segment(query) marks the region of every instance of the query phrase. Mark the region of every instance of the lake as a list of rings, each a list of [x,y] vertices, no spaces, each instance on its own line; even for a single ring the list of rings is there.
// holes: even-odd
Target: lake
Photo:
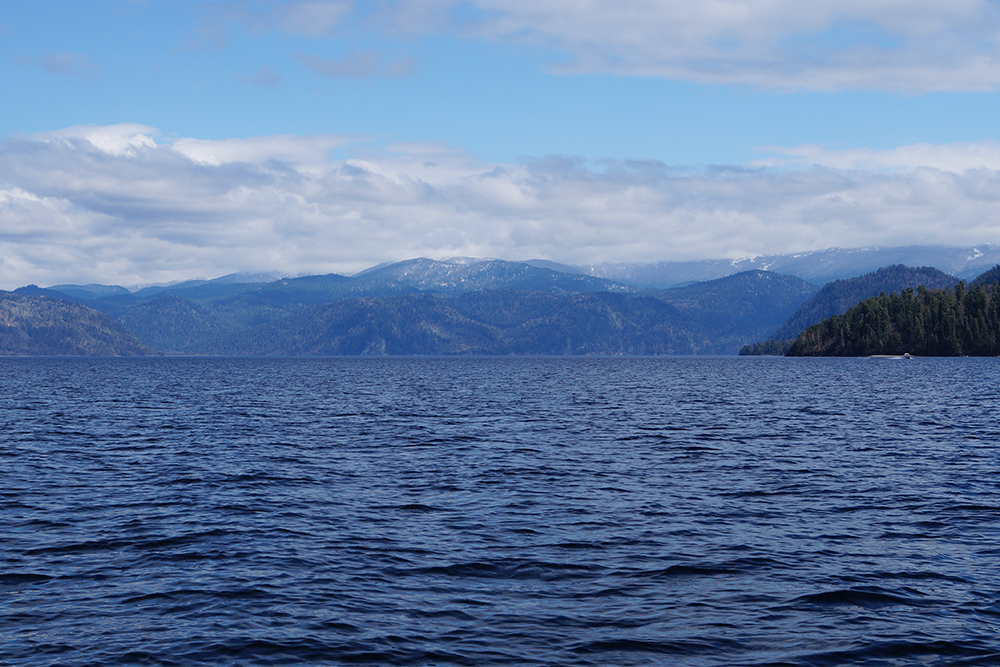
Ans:
[[[0,663],[7,665],[674,665],[996,665],[1000,655],[1000,359],[831,359],[649,357],[645,358],[308,358],[0,359]]]

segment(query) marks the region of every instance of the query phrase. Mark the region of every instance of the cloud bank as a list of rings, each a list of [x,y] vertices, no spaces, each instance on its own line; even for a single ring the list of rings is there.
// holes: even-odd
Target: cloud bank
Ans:
[[[264,137],[221,141],[161,139],[155,129],[134,124],[105,127],[77,127],[36,136],[8,138],[0,147],[0,288],[9,289],[28,283],[95,282],[135,285],[244,271],[281,271],[293,274],[356,271],[377,263],[413,257],[488,256],[512,259],[546,258],[569,263],[681,260],[804,251],[832,247],[921,244],[968,245],[1000,242],[1000,160],[993,144],[903,147],[894,152],[827,153],[814,147],[785,150],[789,165],[682,169],[654,161],[589,163],[563,156],[508,164],[487,163],[463,151],[435,144],[404,144],[381,148],[364,138],[337,135]],[[331,158],[334,151],[350,151],[351,158]]]
[[[309,0],[281,4],[256,17],[256,23],[317,38],[364,28],[397,37],[455,34],[470,39],[533,45],[554,54],[553,70],[565,73],[607,73],[658,77],[712,84],[734,84],[765,88],[822,90],[875,89],[907,92],[993,90],[1000,84],[1000,8],[994,0],[825,0],[587,0],[398,0],[378,4],[344,0]]]

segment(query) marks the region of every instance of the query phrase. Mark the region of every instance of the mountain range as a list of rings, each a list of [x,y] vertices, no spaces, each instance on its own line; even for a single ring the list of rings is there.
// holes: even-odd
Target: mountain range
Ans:
[[[20,310],[34,310],[36,319],[59,312],[64,332],[71,332],[78,321],[81,341],[34,345],[27,321],[0,321],[0,335],[24,345],[1,348],[0,354],[143,354],[154,350],[166,354],[213,355],[502,354],[733,354],[746,344],[780,336],[793,337],[804,328],[865,298],[874,289],[894,291],[913,284],[954,283],[957,277],[932,268],[889,267],[876,276],[839,277],[825,287],[796,275],[755,268],[696,282],[681,280],[668,289],[656,285],[693,274],[696,263],[701,274],[722,270],[719,262],[647,265],[628,273],[618,264],[618,280],[611,279],[612,267],[566,267],[551,262],[461,258],[448,260],[416,259],[372,267],[353,276],[329,275],[278,278],[264,274],[243,274],[130,290],[118,286],[86,285],[27,286],[1,296],[18,300]],[[821,273],[840,276],[879,258],[900,255],[900,249],[811,252],[813,266],[804,255],[745,261],[790,267],[805,275]],[[994,255],[1000,264],[1000,248],[920,249],[916,256],[933,256],[947,266],[960,266],[959,275]],[[93,341],[96,321],[123,336],[116,346],[99,348],[82,341]],[[729,262],[730,268],[742,268],[743,262]]]

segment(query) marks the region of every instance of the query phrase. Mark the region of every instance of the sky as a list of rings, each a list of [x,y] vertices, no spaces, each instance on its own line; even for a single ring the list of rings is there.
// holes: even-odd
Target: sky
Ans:
[[[97,283],[134,286],[242,272],[345,273],[413,257],[539,258],[574,264],[735,258],[843,247],[1000,244],[1000,2],[992,0],[684,0],[87,0],[5,0],[0,6],[0,290],[28,284]]]

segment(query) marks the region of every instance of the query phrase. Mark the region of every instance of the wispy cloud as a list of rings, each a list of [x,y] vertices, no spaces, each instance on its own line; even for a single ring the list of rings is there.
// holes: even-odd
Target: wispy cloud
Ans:
[[[227,46],[228,40],[222,21],[217,17],[213,17],[209,20],[204,20],[198,27],[195,35],[188,36],[174,51],[179,53],[204,51],[212,49],[221,50]]]
[[[283,3],[271,11],[270,17],[274,24],[286,31],[316,37],[327,35],[342,23],[354,10],[354,4],[349,0],[309,0],[305,1]]]
[[[338,60],[315,57],[307,54],[298,54],[298,58],[302,64],[317,74],[327,78],[365,78],[378,75],[394,78],[409,76],[415,71],[415,62],[408,58],[386,61],[380,54],[370,51],[355,51]]]
[[[131,284],[255,270],[302,272],[354,271],[380,262],[416,256],[490,256],[518,259],[544,257],[571,263],[674,260],[727,257],[841,247],[913,244],[972,245],[1000,241],[994,214],[1000,204],[1000,174],[989,147],[977,158],[977,145],[965,145],[967,156],[954,162],[956,169],[917,165],[887,171],[851,157],[841,168],[827,166],[735,167],[685,170],[653,161],[592,163],[570,158],[548,158],[516,164],[487,163],[461,150],[435,144],[402,144],[380,148],[362,138],[333,135],[313,137],[282,136],[214,141],[191,139],[164,141],[152,127],[124,125],[109,127],[79,127],[32,137],[7,139],[0,147],[0,287],[11,288],[21,284],[91,281]],[[933,153],[926,148],[900,147],[899,156]],[[333,150],[352,150],[354,158],[332,158]],[[957,155],[961,144],[947,149]]]
[[[37,66],[41,67],[50,73],[86,79],[93,79],[101,75],[101,68],[91,61],[89,57],[83,54],[67,53],[59,53],[57,54],[43,54],[36,57],[30,57],[19,55],[14,57],[14,61],[19,64]]]
[[[1000,83],[1000,6],[990,0],[825,0],[703,0],[593,0],[583,3],[573,0],[397,0],[383,4],[339,1],[286,2],[268,25],[317,37],[349,24],[354,30],[377,30],[400,38],[449,32],[464,38],[533,45],[558,55],[551,69],[567,74],[595,72],[667,78],[713,84],[733,84],[772,89],[879,89],[917,93],[929,91],[994,90]]]
[[[1000,170],[1000,143],[993,141],[980,141],[943,144],[930,144],[922,143],[881,150],[864,148],[850,149],[833,149],[818,145],[807,145],[791,147],[779,147],[763,149],[774,155],[756,161],[753,165],[764,167],[790,167],[799,169],[814,166],[819,166],[842,170],[902,171],[925,167],[956,173],[960,173],[972,169]]]
[[[284,81],[283,77],[269,67],[264,66],[255,74],[251,76],[245,75],[239,75],[238,80],[243,83],[256,86],[265,87],[276,87],[281,85]]]
[[[244,0],[219,0],[202,6],[206,25],[221,24],[236,24],[248,27],[255,32],[270,32],[275,31],[315,38],[329,37],[343,31],[359,13],[353,0],[266,0],[248,3]]]
[[[605,73],[783,90],[814,90],[875,89],[917,94],[932,91],[980,91],[1000,88],[1000,4],[992,0],[753,0],[416,0],[369,2],[361,0],[291,0],[284,2],[225,2],[212,4],[213,21],[242,24],[256,31],[280,31],[314,38],[365,39],[376,36],[403,40],[445,34],[465,39],[533,47],[550,56],[550,71],[565,74]],[[373,66],[364,56],[356,55],[326,64],[311,55],[309,66],[330,76],[360,76]]]
[[[812,3],[795,0],[709,0],[705,2],[646,0],[596,0],[577,12],[569,0],[506,1],[474,0],[472,4],[489,11],[486,19],[471,29],[472,34],[492,39],[528,41],[561,51],[570,59],[557,67],[564,72],[607,72],[764,87],[817,89],[872,88],[906,91],[994,89],[1000,82],[1000,7],[987,0],[957,0],[945,4],[931,0],[818,0]]]

